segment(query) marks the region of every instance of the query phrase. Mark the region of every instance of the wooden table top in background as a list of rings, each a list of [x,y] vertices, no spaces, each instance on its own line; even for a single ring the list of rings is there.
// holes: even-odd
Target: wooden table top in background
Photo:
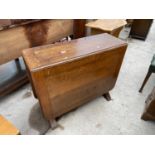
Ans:
[[[99,29],[105,31],[112,31],[123,26],[127,24],[126,20],[122,19],[98,19],[100,20],[93,21],[86,24],[86,27],[94,28]]]

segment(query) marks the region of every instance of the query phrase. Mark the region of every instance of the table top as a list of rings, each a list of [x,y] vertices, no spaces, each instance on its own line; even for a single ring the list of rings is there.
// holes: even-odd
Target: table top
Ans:
[[[23,56],[26,63],[28,67],[31,71],[36,71],[39,69],[44,69],[45,67],[49,67],[65,63],[69,61],[72,61],[76,59],[79,59],[86,56],[92,55],[92,54],[106,51],[110,50],[114,48],[127,45],[127,43],[106,33],[103,34],[95,35],[82,38],[63,43],[53,44],[38,47],[32,48],[27,49],[23,51]]]
[[[94,28],[102,30],[107,31],[109,32],[119,28],[127,24],[126,20],[122,19],[98,19],[100,20],[93,21],[86,24],[87,27]]]

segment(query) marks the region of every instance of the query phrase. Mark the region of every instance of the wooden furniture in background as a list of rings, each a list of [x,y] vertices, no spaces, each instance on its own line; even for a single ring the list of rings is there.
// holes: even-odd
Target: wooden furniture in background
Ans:
[[[134,20],[135,19],[126,19],[127,23],[126,27],[127,26],[131,26]]]
[[[99,20],[93,21],[86,24],[86,28],[87,27],[91,28],[91,33],[92,35],[97,34],[104,33],[108,33],[116,37],[118,37],[121,30],[122,30],[123,26],[127,24],[126,20],[118,19],[101,19]]]
[[[148,121],[146,120],[151,120],[155,121],[155,86],[153,90],[151,93],[148,97],[146,101],[146,103],[144,113],[143,113],[141,118],[143,118],[141,119]]]
[[[34,22],[39,21],[41,20],[38,19],[0,19],[0,30],[3,30],[9,28],[17,27],[18,26],[23,25]]]
[[[145,78],[139,91],[139,92],[143,92],[142,91],[145,85],[152,73],[155,73],[155,54],[152,59],[151,63],[149,67],[148,72]]]
[[[153,19],[134,19],[132,24],[131,29],[129,36],[133,38],[145,40],[150,29],[151,25],[153,21]]]
[[[74,36],[73,35],[74,39],[76,39],[80,38],[85,37],[86,33],[85,27],[86,21],[86,19],[75,19],[74,22],[73,32]]]
[[[20,57],[22,54],[22,50],[28,48],[43,45],[52,43],[58,41],[63,38],[69,35],[73,34],[73,20],[43,20],[36,22],[27,24],[22,26],[18,26],[16,27],[3,30],[0,31],[0,65]]]
[[[1,115],[0,116],[0,135],[19,135],[20,133],[18,129],[10,122]]]
[[[71,41],[68,43],[62,43],[55,45],[50,45],[28,49],[23,51],[23,55],[27,68],[35,96],[38,97],[44,115],[47,120],[52,121],[51,125],[54,119],[67,112],[85,103],[90,101],[95,98],[103,95],[109,99],[109,92],[115,85],[122,62],[127,46],[125,42],[118,39],[108,34],[100,34]]]
[[[28,80],[26,72],[25,66],[22,59],[21,58],[19,59],[14,60],[16,61],[11,61],[7,63],[0,66],[0,96],[2,96],[6,95],[10,93],[14,90],[15,90],[28,82]]]
[[[5,95],[20,87],[27,82],[28,82],[28,79],[26,75],[25,68],[19,65],[23,64],[22,61],[17,59],[22,55],[22,50],[28,48],[47,44],[55,42],[65,37],[73,34],[73,20],[65,20],[60,20],[0,20],[1,28],[3,28],[0,32],[0,97]],[[13,60],[17,60],[15,62],[11,61]],[[22,21],[22,23],[18,22]]]

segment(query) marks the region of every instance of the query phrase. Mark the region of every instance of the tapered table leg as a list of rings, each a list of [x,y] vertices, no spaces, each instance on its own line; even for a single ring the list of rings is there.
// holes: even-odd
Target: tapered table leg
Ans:
[[[139,91],[141,93],[145,85],[152,73],[153,72],[148,71],[148,72],[145,78],[141,87]]]
[[[103,93],[104,98],[108,101],[112,100],[111,99],[110,93],[109,92],[104,94]]]

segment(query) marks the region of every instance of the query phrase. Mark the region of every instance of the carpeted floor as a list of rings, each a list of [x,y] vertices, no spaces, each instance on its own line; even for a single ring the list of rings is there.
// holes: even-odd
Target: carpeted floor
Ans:
[[[112,101],[108,102],[102,97],[98,98],[95,100],[59,118],[58,122],[60,126],[54,130],[50,130],[48,124],[42,116],[39,105],[37,100],[33,97],[30,85],[29,84],[23,87],[17,91],[7,96],[0,99],[0,114],[4,115],[8,119],[21,131],[21,134],[46,134],[50,135],[67,134],[137,134],[155,134],[155,122],[145,121],[141,120],[140,118],[143,112],[146,97],[150,93],[153,88],[155,79],[155,75],[152,75],[145,88],[141,95],[138,91],[144,78],[146,74],[151,61],[152,57],[155,52],[155,24],[153,23],[149,34],[146,41],[137,40],[135,39],[127,39],[128,47],[118,79],[115,88],[111,91]],[[128,29],[123,29],[120,35],[120,38],[125,39],[129,31]]]

